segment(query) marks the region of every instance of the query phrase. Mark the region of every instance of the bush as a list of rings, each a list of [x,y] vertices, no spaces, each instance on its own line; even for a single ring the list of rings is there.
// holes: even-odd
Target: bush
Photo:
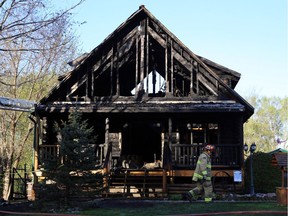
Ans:
[[[255,193],[275,193],[276,189],[274,188],[281,186],[282,176],[281,170],[279,166],[274,166],[271,164],[272,156],[271,154],[260,152],[256,152],[253,156],[253,167],[254,185]],[[245,184],[245,191],[248,192],[250,191],[250,164],[251,156],[249,156],[246,160],[244,166],[244,170],[245,178],[244,176]]]
[[[61,135],[60,145],[61,143],[60,153],[62,160],[61,164],[57,161],[47,161],[43,173],[48,177],[46,178],[55,182],[56,189],[58,189],[65,194],[65,202],[68,202],[69,197],[83,192],[87,194],[98,194],[103,184],[102,180],[103,180],[102,174],[94,174],[92,171],[97,169],[97,165],[95,155],[95,146],[89,143],[95,143],[96,139],[94,136],[94,129],[88,126],[87,120],[82,120],[82,113],[74,112],[70,114],[67,122],[62,122],[62,125],[55,125],[55,127]],[[53,191],[57,193],[57,190]]]

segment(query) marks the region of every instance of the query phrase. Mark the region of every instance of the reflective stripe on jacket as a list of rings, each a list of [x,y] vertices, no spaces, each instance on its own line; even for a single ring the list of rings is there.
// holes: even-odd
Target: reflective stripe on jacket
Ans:
[[[203,179],[203,176],[206,176],[206,180],[211,180],[212,175],[211,170],[211,159],[209,155],[205,152],[203,152],[199,157],[197,163],[195,171],[193,175],[192,181],[198,181],[198,179]]]

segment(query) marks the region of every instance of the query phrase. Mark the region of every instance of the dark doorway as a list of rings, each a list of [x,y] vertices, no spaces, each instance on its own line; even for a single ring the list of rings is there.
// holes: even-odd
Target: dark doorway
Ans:
[[[161,133],[162,129],[160,123],[136,122],[126,124],[126,125],[123,131],[122,144],[122,156],[126,157],[130,159],[133,158],[139,167],[143,166],[144,162],[152,162],[156,159],[157,160],[161,160]]]

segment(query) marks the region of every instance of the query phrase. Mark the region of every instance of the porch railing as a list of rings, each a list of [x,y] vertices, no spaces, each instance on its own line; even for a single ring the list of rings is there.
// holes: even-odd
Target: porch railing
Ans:
[[[57,161],[60,163],[62,163],[62,159],[60,153],[60,144],[52,144],[48,145],[46,144],[44,145],[40,145],[39,148],[39,160],[40,164],[42,164],[48,161]],[[104,163],[105,155],[104,146],[106,145],[102,144],[97,145],[95,144],[89,144],[95,146],[95,154],[96,162],[100,165],[102,165]]]
[[[45,162],[46,161],[55,161],[60,160],[60,146],[59,144],[55,144],[53,145],[40,145],[39,148],[39,161],[41,164]]]
[[[172,161],[175,166],[188,166],[192,168],[195,167],[199,156],[201,154],[203,145],[199,144],[172,144]],[[224,144],[218,145],[217,143],[215,151],[212,158],[212,165],[227,166],[240,166],[241,164],[242,153],[240,145],[234,144]],[[56,144],[52,145],[39,145],[39,160],[40,164],[45,163],[45,161],[56,161],[61,162],[60,151],[60,144]],[[104,163],[105,153],[104,148],[104,144],[99,144],[101,145],[97,145],[95,157],[97,158],[99,164],[101,165]]]
[[[174,165],[179,166],[183,166],[196,167],[196,165],[199,155],[201,154],[203,145],[201,144],[172,144],[172,159],[174,163]],[[212,165],[227,166],[240,166],[241,162],[240,157],[241,159],[242,152],[241,154],[241,149],[239,144],[220,144],[222,145],[218,145],[214,146],[216,147],[215,151],[212,156]]]
[[[202,148],[201,145],[182,144],[173,144],[172,147],[172,161],[173,161],[175,165],[187,165],[196,166],[197,160]]]

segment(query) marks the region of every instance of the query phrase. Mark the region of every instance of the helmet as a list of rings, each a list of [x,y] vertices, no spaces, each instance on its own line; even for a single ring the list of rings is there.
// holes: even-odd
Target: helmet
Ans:
[[[215,146],[213,145],[208,144],[203,148],[210,151],[211,151],[211,152],[215,150]]]

